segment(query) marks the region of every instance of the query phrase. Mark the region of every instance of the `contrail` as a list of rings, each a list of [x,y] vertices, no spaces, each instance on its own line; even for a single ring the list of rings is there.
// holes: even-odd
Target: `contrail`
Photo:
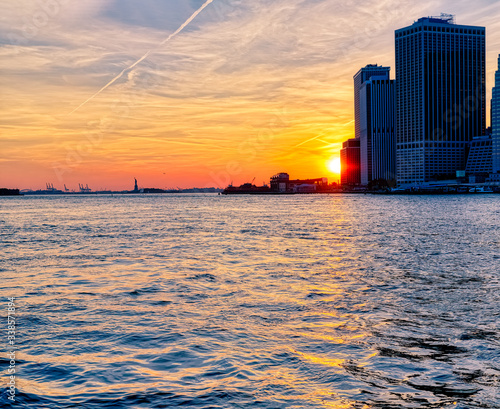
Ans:
[[[123,76],[124,73],[132,69],[139,64],[149,56],[155,49],[149,49],[144,55],[131,65],[123,70],[115,77],[98,91],[82,103],[67,115],[71,115],[97,96],[106,89]],[[193,21],[207,6],[215,0],[207,0],[204,4],[189,17],[175,32],[171,34],[159,44],[156,48],[160,47],[169,41],[177,35]]]
[[[324,136],[324,133],[323,133],[304,141],[294,146],[293,148],[296,148],[305,144],[312,141],[316,140],[321,137]]]

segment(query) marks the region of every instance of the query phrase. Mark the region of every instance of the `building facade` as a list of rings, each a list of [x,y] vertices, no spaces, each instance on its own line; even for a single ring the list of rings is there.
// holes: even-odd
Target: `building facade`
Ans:
[[[492,149],[492,138],[490,134],[485,136],[476,137],[469,143],[469,151],[466,168],[466,173],[470,175],[482,174],[487,175],[493,172]]]
[[[397,177],[399,184],[418,184],[455,175],[457,170],[465,170],[468,145],[474,135],[485,135],[485,27],[456,25],[452,16],[443,15],[439,17],[428,17],[420,19],[410,26],[395,31],[396,58],[396,103]]]
[[[343,147],[340,152],[341,164],[341,184],[349,186],[359,186],[361,182],[360,167],[360,139],[350,139],[342,143]]]
[[[388,67],[379,66],[376,64],[369,64],[361,69],[355,74],[353,78],[354,82],[354,107],[355,129],[355,138],[359,139],[360,135],[360,117],[361,113],[360,106],[360,97],[359,97],[361,88],[364,83],[374,76],[389,80],[390,78],[390,68]]]
[[[493,88],[491,106],[492,135],[493,173],[500,173],[500,55],[498,61],[498,69],[495,75],[495,87]]]
[[[361,185],[367,185],[373,181],[383,179],[391,183],[396,181],[396,145],[395,122],[395,81],[384,77],[373,76],[368,80],[364,82],[359,92],[360,113],[359,117],[360,145],[360,161]]]

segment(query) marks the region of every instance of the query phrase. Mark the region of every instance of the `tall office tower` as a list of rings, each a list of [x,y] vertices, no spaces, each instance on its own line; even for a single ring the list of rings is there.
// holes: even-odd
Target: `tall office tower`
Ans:
[[[385,76],[372,76],[369,80],[365,81],[361,87],[360,92],[360,155],[361,185],[367,185],[372,181],[379,179],[384,179],[391,182],[396,180],[396,147],[395,124],[395,81],[389,79]]]
[[[363,68],[358,71],[353,77],[354,81],[354,91],[355,113],[355,138],[359,139],[360,135],[360,109],[359,94],[362,84],[368,80],[373,76],[382,77],[387,80],[391,77],[389,77],[390,67],[385,67],[379,66],[376,64],[369,64]]]
[[[354,186],[360,184],[360,144],[359,139],[350,139],[342,143],[343,147],[340,152],[341,160],[341,185],[347,185]]]
[[[498,61],[498,69],[495,75],[495,86],[493,89],[491,105],[492,134],[493,173],[496,173],[500,172],[500,55]]]
[[[473,136],[485,134],[485,27],[456,25],[453,16],[443,14],[439,17],[423,17],[410,26],[395,31],[396,55],[396,120],[397,142],[397,176],[399,184],[415,184],[455,175],[457,170],[464,170],[468,143],[472,140]]]

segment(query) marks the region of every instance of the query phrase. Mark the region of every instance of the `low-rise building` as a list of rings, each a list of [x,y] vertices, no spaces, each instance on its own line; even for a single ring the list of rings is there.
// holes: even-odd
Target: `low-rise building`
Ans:
[[[288,173],[280,173],[271,177],[270,183],[272,192],[283,193],[312,193],[316,192],[325,191],[329,189],[328,180],[327,178],[307,179],[303,180],[298,179],[296,180],[290,180]]]

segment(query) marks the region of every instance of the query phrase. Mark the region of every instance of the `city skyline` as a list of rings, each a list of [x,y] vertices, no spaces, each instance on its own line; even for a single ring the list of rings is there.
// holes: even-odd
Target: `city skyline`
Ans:
[[[167,5],[152,1],[133,7],[131,2],[96,1],[79,4],[54,0],[26,4],[21,7],[9,2],[7,17],[1,24],[3,88],[0,181],[1,187],[42,188],[47,181],[59,185],[77,186],[81,181],[97,188],[125,189],[135,176],[146,185],[162,187],[223,186],[231,182],[266,181],[271,174],[286,171],[300,178],[327,176],[333,180],[338,179],[330,163],[338,157],[342,142],[354,136],[354,110],[352,74],[370,62],[394,68],[394,30],[411,24],[420,17],[448,12],[456,15],[458,25],[486,26],[486,100],[490,101],[500,46],[500,5],[487,1],[471,4],[448,2],[378,2],[368,11],[365,3],[353,6],[334,1],[255,3],[250,5],[237,1],[214,1],[172,2]],[[173,38],[168,38],[187,22],[186,26]]]

